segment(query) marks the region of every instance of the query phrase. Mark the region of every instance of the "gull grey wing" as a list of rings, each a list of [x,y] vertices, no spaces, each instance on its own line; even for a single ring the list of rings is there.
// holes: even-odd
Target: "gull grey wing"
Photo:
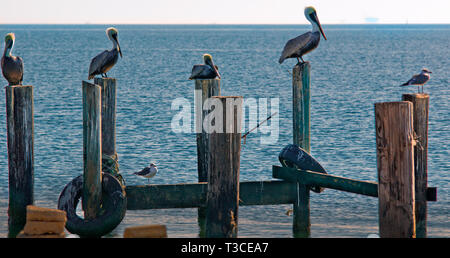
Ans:
[[[136,172],[133,174],[140,175],[145,175],[150,173],[150,169],[151,168],[147,167],[138,172]]]
[[[411,85],[422,85],[428,81],[430,77],[424,74],[415,74],[410,80],[404,84],[402,84],[402,86]]]
[[[280,57],[279,62],[280,64],[286,59],[292,56],[292,55],[299,54],[300,50],[306,45],[307,45],[310,40],[312,34],[310,31],[288,41],[285,46]]]
[[[93,75],[99,74],[101,73],[101,69],[104,65],[105,64],[108,57],[108,51],[106,50],[94,57],[91,61],[89,69],[89,74],[88,79],[91,79],[95,76]]]

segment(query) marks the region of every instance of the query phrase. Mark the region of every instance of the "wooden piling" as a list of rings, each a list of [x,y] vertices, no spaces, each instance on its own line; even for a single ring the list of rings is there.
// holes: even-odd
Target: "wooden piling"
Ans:
[[[301,64],[297,64],[293,69],[293,143],[310,153],[310,62],[306,62]],[[310,187],[300,183],[296,183],[297,187],[297,193],[296,200],[293,205],[293,237],[310,237],[310,203],[309,199],[310,195]]]
[[[415,212],[416,234],[416,238],[426,238],[427,234],[426,223],[427,225],[427,159],[428,137],[428,127],[429,105],[429,94],[402,94],[402,100],[412,102],[413,106],[413,126],[417,141],[417,143],[414,148],[414,157],[415,201]]]
[[[26,205],[33,205],[34,197],[33,189],[34,185],[34,147],[33,143],[34,137],[34,119],[33,86],[17,86],[5,86],[6,98],[7,128],[7,140],[8,158],[9,180],[8,233],[8,237],[15,238],[23,228],[26,222]]]
[[[209,98],[220,95],[220,79],[197,79],[195,82],[195,94],[194,98],[195,106],[195,122],[196,132],[198,175],[198,182],[207,182],[208,178],[208,162],[209,134],[204,131],[203,126],[203,119],[209,112],[209,110],[203,110],[203,103]],[[198,210],[199,237],[205,237],[205,228],[206,208],[201,206]]]
[[[375,104],[375,119],[378,176],[379,222],[379,227],[380,237],[399,238],[411,238],[415,237],[414,195],[414,146],[415,144],[413,126],[413,106],[411,102],[407,101],[399,102],[387,102]]]
[[[219,97],[217,96],[212,98],[219,99],[223,107],[222,112],[223,132],[212,132],[209,137],[209,154],[207,204],[206,209],[206,237],[224,237],[228,238],[233,237],[237,237],[238,229],[239,184],[240,157],[241,143],[241,125],[243,97]],[[215,119],[221,119],[220,114]],[[216,107],[216,110],[221,110]]]
[[[84,160],[83,185],[82,203],[85,219],[92,219],[96,217],[100,208],[101,198],[101,189],[102,149],[102,139],[101,98],[101,88],[100,86],[83,81],[82,87],[83,97],[83,156]]]
[[[94,84],[101,86],[101,116],[102,124],[101,128],[102,140],[102,153],[107,155],[112,156],[116,154],[116,94],[116,78],[94,78]]]

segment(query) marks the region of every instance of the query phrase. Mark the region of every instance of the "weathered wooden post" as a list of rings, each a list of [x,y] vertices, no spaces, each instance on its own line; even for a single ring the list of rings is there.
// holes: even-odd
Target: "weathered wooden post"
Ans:
[[[416,234],[416,238],[426,238],[427,234],[427,230],[426,226],[427,222],[427,159],[428,137],[428,127],[429,105],[429,94],[402,94],[402,100],[412,102],[413,106],[413,126],[417,143],[414,148],[414,155],[415,203],[415,212]]]
[[[375,120],[378,176],[379,220],[379,227],[380,237],[410,238],[415,237],[414,198],[414,147],[415,143],[413,125],[413,106],[411,102],[407,101],[393,102],[375,103]]]
[[[195,79],[195,93],[194,97],[195,107],[195,122],[196,134],[197,148],[198,170],[198,182],[207,182],[208,178],[208,162],[209,134],[204,131],[203,126],[203,118],[207,116],[210,110],[203,110],[203,105],[205,101],[213,96],[220,96],[220,79]],[[199,236],[204,238],[205,234],[205,224],[206,208],[201,206],[198,210],[198,224],[200,229]]]
[[[100,86],[83,81],[82,87],[83,97],[83,156],[84,162],[82,203],[84,214],[86,219],[91,219],[96,217],[99,210],[100,210],[101,196],[102,187],[101,186],[102,179],[101,175],[102,167],[102,127],[101,110],[101,88]]]
[[[216,96],[212,98],[215,108],[212,112],[214,112],[215,127],[219,130],[211,133],[209,137],[209,151],[208,182],[206,214],[206,237],[237,237],[238,229],[239,186],[240,157],[241,143],[241,122],[243,99],[241,96],[233,97]]]
[[[293,68],[293,143],[310,153],[310,62],[305,62],[297,65]],[[296,182],[297,186],[297,193],[296,200],[293,205],[293,237],[310,237],[310,187]]]
[[[23,228],[26,222],[26,205],[33,205],[34,197],[33,191],[34,183],[34,147],[33,143],[34,137],[34,119],[33,86],[5,86],[6,96],[7,130],[8,164],[9,172],[9,202],[8,213],[9,217],[8,222],[8,237],[14,238]]]
[[[101,87],[101,124],[102,164],[102,171],[114,175],[123,184],[124,182],[122,177],[119,173],[118,158],[116,151],[116,113],[117,95],[116,78],[95,78],[93,83]]]

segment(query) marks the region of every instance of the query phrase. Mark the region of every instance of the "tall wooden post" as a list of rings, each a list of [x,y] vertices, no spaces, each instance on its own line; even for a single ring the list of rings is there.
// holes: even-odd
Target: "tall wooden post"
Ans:
[[[194,97],[195,107],[195,120],[196,134],[197,148],[198,170],[198,182],[207,182],[208,178],[208,166],[209,144],[209,134],[204,131],[202,123],[204,118],[209,112],[209,110],[203,110],[203,103],[209,98],[220,95],[220,79],[197,79],[195,82],[195,93]],[[205,224],[206,208],[201,206],[198,210],[198,223],[200,231],[199,233],[199,237],[205,237]]]
[[[377,156],[378,180],[379,216],[379,225],[380,237],[410,238],[415,237],[414,194],[414,144],[415,146],[413,123],[413,106],[411,102],[407,101],[400,102],[387,102],[375,104],[375,120]]]
[[[293,143],[310,153],[310,62],[306,62],[301,64],[297,64],[293,69]],[[297,193],[296,200],[293,205],[293,237],[310,237],[310,187],[296,182],[297,188]]]
[[[84,160],[83,183],[82,205],[83,207],[85,218],[90,219],[95,218],[100,208],[101,198],[101,187],[102,151],[102,139],[101,134],[102,130],[101,107],[101,88],[100,86],[83,81],[82,87],[83,95],[83,156]]]
[[[94,78],[94,84],[101,86],[101,118],[102,124],[101,128],[102,142],[102,153],[111,156],[116,154],[116,91],[116,78]]]
[[[429,105],[429,94],[403,94],[402,98],[403,100],[412,102],[413,106],[413,126],[417,141],[417,143],[414,149],[414,167],[415,189],[415,212],[416,234],[416,238],[426,238],[427,234],[427,187],[427,160],[428,138],[428,127]]]
[[[33,143],[34,137],[34,119],[33,114],[34,110],[33,95],[33,86],[5,86],[6,98],[7,128],[8,165],[9,171],[9,202],[8,213],[9,217],[8,222],[8,237],[14,238],[23,228],[26,222],[26,205],[33,205],[34,197],[33,191],[34,183],[34,147]]]
[[[209,154],[208,181],[206,223],[206,237],[219,237],[224,238],[237,237],[238,229],[239,186],[240,157],[241,143],[241,126],[243,97],[218,97],[212,97],[222,104],[222,110],[216,106],[213,112],[217,112],[215,118],[215,123],[223,122],[223,132],[212,132],[209,137]]]

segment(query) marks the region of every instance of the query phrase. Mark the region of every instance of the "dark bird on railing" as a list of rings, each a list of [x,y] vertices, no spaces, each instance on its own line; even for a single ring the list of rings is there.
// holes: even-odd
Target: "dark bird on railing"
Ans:
[[[426,82],[430,79],[430,74],[433,73],[426,68],[423,68],[420,74],[417,74],[413,75],[413,77],[405,83],[399,86],[404,86],[417,85],[418,87],[418,94],[419,92],[419,86],[422,86],[422,94],[423,92],[423,87]]]
[[[214,63],[210,54],[204,54],[203,56],[204,64],[198,64],[193,66],[191,75],[189,78],[190,80],[195,79],[212,79],[216,78],[216,76],[220,79],[221,77],[218,71],[218,68]]]
[[[302,56],[310,52],[315,49],[319,45],[320,39],[320,34],[327,40],[317,16],[316,10],[312,7],[306,7],[304,11],[305,17],[311,22],[312,26],[312,31],[303,34],[297,37],[292,39],[287,42],[279,59],[280,65],[285,59],[292,58],[296,58],[300,64],[304,62]]]
[[[5,78],[9,83],[10,86],[15,85],[21,85],[23,80],[23,75],[24,67],[22,58],[18,56],[13,56],[11,53],[14,45],[15,39],[15,33],[8,33],[5,38],[5,47],[3,55],[1,59],[1,65],[2,73]]]
[[[106,29],[106,33],[108,37],[113,43],[113,48],[110,50],[106,50],[102,52],[92,59],[90,65],[88,78],[89,80],[93,78],[99,74],[103,77],[107,77],[107,72],[118,62],[119,53],[122,59],[122,54],[120,46],[118,39],[118,32],[116,28],[111,27]]]
[[[146,167],[140,171],[132,174],[137,175],[148,179],[148,183],[150,180],[150,178],[154,177],[157,173],[158,171],[157,166],[153,163],[151,163],[150,166]]]

